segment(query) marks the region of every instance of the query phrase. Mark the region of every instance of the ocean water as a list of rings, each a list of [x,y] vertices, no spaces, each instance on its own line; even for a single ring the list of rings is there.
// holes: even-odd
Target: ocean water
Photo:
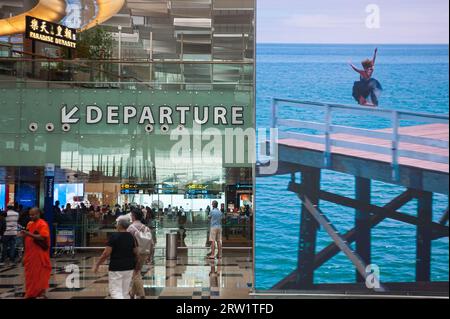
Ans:
[[[356,105],[351,95],[353,83],[359,76],[347,65],[350,60],[358,67],[363,59],[372,57],[374,46],[364,45],[331,45],[259,44],[257,50],[257,127],[270,127],[271,99],[275,97]],[[442,114],[448,114],[449,100],[449,48],[445,45],[426,46],[418,45],[380,45],[374,77],[380,81],[384,89],[379,107]],[[256,197],[256,242],[255,273],[257,289],[269,289],[296,268],[300,218],[300,203],[296,195],[287,191],[290,175],[265,178],[257,178]],[[372,262],[380,267],[380,278],[382,282],[415,281],[415,227],[391,220],[386,220],[373,229]],[[316,270],[315,283],[341,283],[354,282],[355,269],[346,256],[341,253]],[[448,281],[449,245],[448,237],[432,243],[432,281]],[[322,188],[349,197],[354,197],[354,181],[353,176],[325,171],[322,177]],[[321,207],[342,234],[354,226],[354,211],[321,201]],[[389,128],[389,123],[379,117],[357,118],[342,113],[338,115],[335,124],[354,125],[365,128]],[[374,182],[372,186],[372,202],[377,205],[384,205],[405,190],[400,187]],[[434,221],[438,220],[448,205],[448,196],[434,195]],[[314,111],[301,113],[292,109],[286,109],[287,118],[299,118],[312,120],[321,115]],[[319,233],[317,252],[332,242],[322,229]],[[415,215],[418,203],[412,200],[399,211]],[[401,123],[405,125],[422,123]]]

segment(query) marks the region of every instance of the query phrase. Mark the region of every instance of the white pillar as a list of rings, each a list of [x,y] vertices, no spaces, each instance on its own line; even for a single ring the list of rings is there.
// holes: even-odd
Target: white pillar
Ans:
[[[150,69],[150,74],[149,81],[152,82],[153,80],[153,33],[151,30],[150,34],[150,38],[149,53],[150,66],[149,71]]]
[[[118,61],[119,59],[118,68],[118,82],[122,81],[121,80],[121,61],[122,57],[121,50],[121,42],[122,34],[121,32],[122,28],[120,24],[118,27]]]

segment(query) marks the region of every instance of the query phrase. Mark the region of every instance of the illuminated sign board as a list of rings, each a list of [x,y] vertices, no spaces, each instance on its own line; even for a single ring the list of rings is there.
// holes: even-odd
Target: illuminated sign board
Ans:
[[[178,194],[178,187],[172,185],[166,184],[162,184],[160,190],[162,191],[159,193],[167,195]]]
[[[188,186],[187,184],[187,189],[190,190],[205,190],[209,187],[207,185],[195,184],[189,184]]]
[[[188,184],[186,187],[185,198],[189,198],[193,199],[198,198],[218,198],[216,197],[221,194],[219,190],[213,190],[209,189],[209,185],[200,184],[192,183],[193,184]]]
[[[76,44],[77,38],[76,29],[71,28],[58,24],[36,18],[30,16],[26,16],[26,27],[25,34],[26,38],[58,46],[74,49],[76,48]]]
[[[188,190],[186,193],[190,195],[206,195],[210,193],[208,190]]]
[[[129,183],[127,184],[121,184],[121,194],[130,195],[144,193],[144,192],[149,194],[154,193],[156,187],[152,184],[133,184]]]
[[[218,191],[187,191],[185,194],[185,199],[220,199],[221,197],[221,193]]]

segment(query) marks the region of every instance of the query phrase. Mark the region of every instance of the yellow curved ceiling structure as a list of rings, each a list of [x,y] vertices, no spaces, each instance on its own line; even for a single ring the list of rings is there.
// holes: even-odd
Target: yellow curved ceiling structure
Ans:
[[[27,15],[36,17],[40,19],[52,22],[59,22],[66,14],[66,2],[63,0],[40,0],[35,7],[28,11],[19,15],[4,19],[0,19],[0,36],[3,36],[17,34],[25,33],[25,16]],[[125,3],[125,0],[91,0],[96,1],[98,10],[96,15],[87,25],[83,27],[81,31],[83,31],[93,27],[106,21],[120,11]]]
[[[4,19],[0,19],[0,36],[24,33],[25,31],[25,16],[28,15],[36,17],[47,21],[54,22],[58,22],[65,16],[66,4],[65,0],[40,0],[35,7],[28,11],[19,15]]]

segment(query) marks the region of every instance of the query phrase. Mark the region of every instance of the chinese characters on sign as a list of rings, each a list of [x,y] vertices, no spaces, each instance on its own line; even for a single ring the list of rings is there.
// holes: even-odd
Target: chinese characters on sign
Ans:
[[[52,44],[55,45],[75,49],[76,47],[76,43],[77,39],[76,34],[76,29],[69,28],[65,26],[50,22],[46,21],[30,16],[26,16],[26,38]]]

